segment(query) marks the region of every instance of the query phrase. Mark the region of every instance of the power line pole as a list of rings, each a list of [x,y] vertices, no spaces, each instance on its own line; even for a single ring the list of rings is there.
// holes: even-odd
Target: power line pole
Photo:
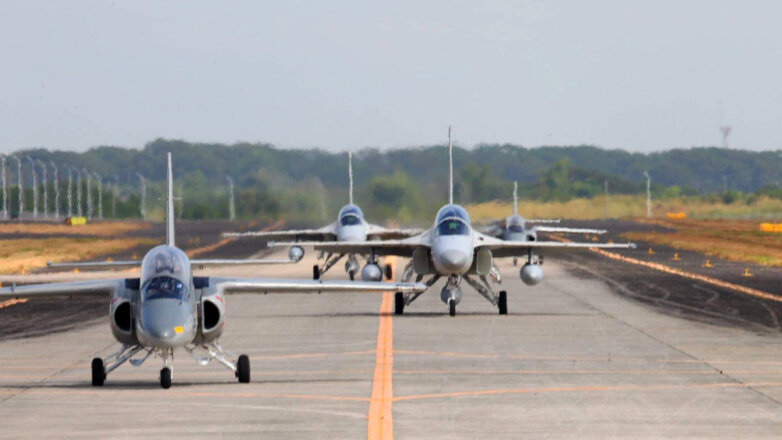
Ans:
[[[140,180],[140,190],[141,194],[140,199],[140,214],[142,219],[146,218],[145,204],[146,200],[146,182],[144,177],[141,173],[136,173]]]
[[[21,159],[17,156],[13,156],[17,163],[17,193],[19,213],[18,214],[18,218],[21,219],[23,215],[24,209],[24,199],[23,180]]]
[[[54,218],[59,220],[60,212],[59,210],[60,206],[60,192],[59,177],[59,173],[58,168],[54,162],[50,162],[50,164],[53,169],[53,179],[55,195]]]
[[[98,219],[101,220],[103,219],[103,215],[102,192],[102,184],[101,177],[99,173],[95,172],[94,175],[96,179],[98,191]]]
[[[37,178],[37,174],[35,168],[35,162],[30,156],[26,156],[31,165],[32,176],[33,182],[33,218],[37,220],[38,214],[38,197]]]
[[[4,219],[8,219],[9,215],[8,210],[8,198],[6,174],[6,156],[2,154],[2,183],[3,205],[3,215]]]
[[[646,202],[646,214],[647,218],[652,218],[651,203],[650,180],[650,176],[647,171],[643,171],[645,172],[643,173],[646,178],[646,196],[647,194]]]
[[[67,193],[67,213],[69,219],[73,216],[72,203],[72,176],[73,170],[69,167],[66,168],[68,174]]]
[[[609,193],[609,188],[608,181],[606,178],[604,181],[604,218],[607,219],[608,217],[608,213]]]
[[[44,218],[48,219],[48,173],[46,165],[43,161],[37,160],[38,164],[41,169],[42,173],[42,178],[41,182],[43,187],[43,214]]]
[[[229,193],[229,219],[233,221],[236,216],[235,208],[234,189],[234,183],[233,179],[229,176],[226,177],[228,183]]]

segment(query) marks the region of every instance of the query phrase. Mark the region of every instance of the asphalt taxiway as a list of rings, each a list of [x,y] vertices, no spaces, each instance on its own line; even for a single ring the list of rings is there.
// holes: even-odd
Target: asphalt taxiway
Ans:
[[[105,317],[86,321],[66,331],[0,341],[0,438],[188,437],[275,438],[639,438],[684,437],[717,438],[778,438],[782,428],[782,341],[778,333],[691,320],[618,294],[605,282],[551,259],[545,265],[546,280],[536,288],[523,286],[509,260],[499,264],[509,296],[509,316],[499,316],[494,307],[468,288],[454,318],[439,300],[439,283],[406,309],[404,316],[391,315],[392,294],[303,294],[235,295],[228,297],[228,319],[221,345],[232,352],[249,354],[252,362],[252,384],[238,384],[230,371],[215,363],[200,368],[184,351],[176,354],[173,387],[163,391],[157,382],[160,360],[150,358],[142,367],[123,366],[109,375],[104,388],[90,386],[89,361],[96,355],[104,356],[116,349]],[[214,269],[212,274],[309,277],[313,261],[310,253],[300,265]],[[329,276],[344,277],[338,265]]]

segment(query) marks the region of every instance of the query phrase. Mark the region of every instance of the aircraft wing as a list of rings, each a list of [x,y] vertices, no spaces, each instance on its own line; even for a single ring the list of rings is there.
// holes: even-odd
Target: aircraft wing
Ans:
[[[634,243],[598,243],[576,242],[542,241],[506,241],[475,232],[474,237],[474,245],[476,250],[483,248],[491,250],[493,256],[498,258],[518,256],[525,256],[529,250],[560,250],[583,249],[595,248],[612,249],[627,249],[636,247]]]
[[[336,240],[336,224],[333,224],[317,229],[298,229],[275,231],[259,231],[237,232],[230,232],[222,233],[224,237],[242,238],[253,237],[262,238],[268,241],[329,241]]]
[[[573,233],[596,234],[604,234],[608,231],[604,229],[575,228],[561,227],[535,226],[534,230],[538,232],[555,233]]]
[[[417,236],[399,240],[370,241],[352,242],[301,242],[273,243],[272,246],[279,246],[281,247],[294,245],[312,247],[317,251],[338,254],[358,254],[367,255],[373,252],[378,256],[392,256],[411,257],[415,249],[419,247],[430,247],[430,242],[428,238],[428,234],[424,233]]]
[[[330,281],[254,278],[230,278],[210,277],[208,282],[213,284],[220,292],[227,293],[310,293],[333,292],[401,292],[408,293],[425,291],[428,287],[422,283],[398,283],[355,281]]]
[[[284,259],[190,259],[191,266],[209,266],[232,265],[259,265],[287,264],[299,262],[298,260]],[[126,266],[141,266],[141,260],[116,260],[118,261],[72,262],[67,262],[59,263],[47,262],[47,266],[51,268],[73,268],[88,267],[92,268]]]
[[[390,229],[377,225],[366,223],[366,233],[368,237],[372,237],[373,239],[386,240],[400,239],[419,235],[426,230],[419,228],[398,228]]]
[[[0,299],[7,298],[29,298],[57,296],[98,295],[110,295],[123,287],[126,279],[110,279],[44,284],[34,284],[17,286],[13,285],[0,288]]]

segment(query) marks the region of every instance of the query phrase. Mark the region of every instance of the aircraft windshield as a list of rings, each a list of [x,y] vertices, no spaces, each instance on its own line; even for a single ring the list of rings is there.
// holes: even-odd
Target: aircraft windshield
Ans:
[[[469,235],[469,226],[459,219],[451,218],[452,219],[447,219],[440,223],[437,228],[437,236],[452,235]]]
[[[440,209],[437,215],[437,220],[438,224],[444,219],[454,217],[463,220],[465,223],[469,223],[469,216],[464,208],[460,206],[456,205],[447,205]]]
[[[514,233],[522,233],[525,231],[524,230],[523,226],[516,224],[510,224],[508,227],[508,231]]]
[[[176,248],[167,246],[159,246],[149,251],[142,262],[141,277],[142,284],[147,282],[147,281],[160,276],[168,276],[180,280],[190,280],[190,272],[189,261],[186,255],[180,250]]]
[[[347,215],[354,215],[360,218],[364,216],[361,210],[358,206],[354,205],[345,205],[340,211],[338,217],[341,219]]]
[[[342,217],[340,220],[341,225],[346,226],[350,226],[362,224],[360,219],[357,215],[353,214],[349,214]]]
[[[180,281],[174,278],[166,276],[160,276],[152,279],[146,283],[142,289],[142,295],[144,301],[159,299],[173,299],[181,301],[185,300],[187,296],[187,287]]]

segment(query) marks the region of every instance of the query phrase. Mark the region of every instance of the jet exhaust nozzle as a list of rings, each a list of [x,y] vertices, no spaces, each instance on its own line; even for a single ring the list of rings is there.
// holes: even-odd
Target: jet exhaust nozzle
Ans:
[[[298,246],[292,246],[289,250],[289,251],[288,255],[290,260],[295,261],[299,261],[303,258],[304,254],[304,250],[302,247]]]
[[[361,277],[363,281],[373,281],[377,282],[382,280],[383,273],[381,269],[377,264],[370,263],[365,265],[361,272]]]
[[[541,267],[537,264],[533,264],[527,263],[520,270],[520,278],[526,285],[533,286],[538,284],[542,281],[543,277],[543,272]]]
[[[462,298],[462,290],[457,286],[451,286],[445,285],[441,291],[441,299],[443,303],[447,304],[451,301],[458,305]]]

